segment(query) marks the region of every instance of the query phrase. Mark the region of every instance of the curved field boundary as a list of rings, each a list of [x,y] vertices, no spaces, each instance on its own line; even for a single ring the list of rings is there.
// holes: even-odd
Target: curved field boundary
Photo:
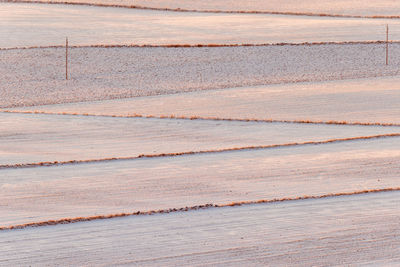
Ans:
[[[212,203],[187,207],[164,209],[157,210],[143,211],[139,211],[128,213],[123,213],[103,215],[85,217],[65,218],[56,220],[52,220],[15,225],[0,227],[0,231],[22,229],[32,227],[39,227],[55,225],[76,223],[117,218],[132,216],[141,216],[159,214],[182,212],[201,210],[216,208],[232,207],[239,206],[261,204],[272,203],[307,200],[314,199],[321,199],[338,197],[369,194],[387,192],[400,191],[400,187],[394,188],[371,189],[359,191],[336,193],[331,193],[327,194],[310,196],[306,195],[305,196],[281,198],[269,199],[264,199],[252,201],[246,201],[234,202],[223,204],[212,204]]]
[[[33,163],[11,164],[0,165],[0,169],[18,169],[22,168],[45,167],[68,165],[82,164],[104,162],[118,161],[127,160],[133,160],[145,158],[158,158],[173,157],[193,155],[204,154],[211,154],[229,152],[236,151],[253,150],[270,149],[288,147],[293,147],[311,145],[321,145],[326,144],[347,142],[361,140],[366,140],[386,138],[400,137],[400,133],[394,133],[390,134],[383,134],[379,135],[355,137],[347,138],[331,139],[322,141],[313,141],[299,142],[280,144],[268,145],[254,146],[238,147],[218,149],[205,150],[180,152],[172,153],[150,154],[141,154],[137,156],[129,157],[119,157],[98,159],[78,160],[64,161],[42,162]]]
[[[246,119],[234,118],[204,117],[196,116],[187,116],[165,115],[155,116],[157,115],[144,115],[135,113],[130,115],[115,115],[97,114],[81,113],[56,112],[34,111],[22,111],[4,110],[0,110],[0,112],[5,113],[28,114],[56,115],[75,116],[103,117],[118,118],[134,118],[157,119],[164,119],[187,120],[222,121],[245,122],[270,123],[305,124],[339,125],[360,126],[371,126],[394,127],[400,127],[400,124],[396,123],[365,122],[357,122],[337,121],[333,120],[329,121],[298,120],[287,120],[265,119],[254,119],[250,118]]]
[[[272,11],[255,11],[247,10],[249,11],[242,10],[244,11],[214,10],[199,10],[193,9],[171,8],[163,8],[151,7],[136,5],[105,4],[99,3],[77,2],[60,1],[32,0],[1,0],[0,2],[13,3],[23,3],[46,4],[71,5],[84,6],[110,7],[119,8],[125,8],[145,10],[161,11],[178,12],[188,12],[205,13],[209,13],[236,14],[253,14],[276,15],[301,16],[323,17],[344,18],[376,19],[400,19],[400,15],[352,15],[336,14],[322,13],[300,12],[294,12],[286,11],[288,12]]]
[[[283,43],[264,43],[248,44],[244,43],[240,44],[128,44],[124,45],[116,44],[107,44],[85,45],[69,45],[68,48],[208,48],[231,47],[255,47],[278,46],[310,46],[333,45],[340,45],[381,44],[386,44],[386,41],[374,41],[354,41],[332,42],[313,42],[291,43],[281,42]],[[0,48],[0,51],[14,50],[37,49],[62,48],[66,45],[53,45],[51,46],[38,46],[16,47]],[[400,44],[400,41],[392,40],[387,43],[392,44]]]

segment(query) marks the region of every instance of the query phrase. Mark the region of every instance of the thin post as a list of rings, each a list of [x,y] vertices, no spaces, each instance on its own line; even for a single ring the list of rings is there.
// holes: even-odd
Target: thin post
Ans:
[[[388,23],[386,26],[386,65],[388,65],[388,38],[389,32]]]
[[[68,37],[66,37],[66,62],[65,66],[66,70],[66,80],[68,80]]]

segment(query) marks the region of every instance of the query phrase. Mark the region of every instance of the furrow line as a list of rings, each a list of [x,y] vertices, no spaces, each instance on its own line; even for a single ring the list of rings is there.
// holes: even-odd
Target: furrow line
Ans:
[[[100,117],[123,118],[138,118],[161,119],[191,120],[199,120],[222,121],[247,122],[270,123],[284,123],[307,124],[339,125],[367,126],[397,127],[400,127],[400,124],[396,123],[365,122],[357,122],[337,121],[333,120],[327,121],[300,120],[287,120],[265,119],[256,119],[250,118],[246,119],[236,118],[203,117],[199,116],[190,116],[168,115],[145,115],[139,114],[117,115],[97,114],[81,113],[59,112],[32,111],[24,111],[4,110],[0,110],[0,112],[5,113],[30,114],[56,115],[79,116]]]
[[[348,142],[360,140],[367,140],[374,139],[387,138],[400,137],[400,133],[393,133],[391,134],[385,134],[369,136],[352,137],[348,138],[331,139],[322,141],[310,141],[268,145],[252,146],[205,150],[195,151],[191,151],[171,153],[149,154],[141,154],[137,156],[127,157],[118,157],[98,159],[78,160],[63,161],[43,162],[32,163],[10,164],[0,165],[0,169],[18,169],[22,168],[45,167],[65,165],[83,164],[92,163],[116,161],[129,160],[133,160],[145,158],[159,158],[183,156],[203,154],[209,154],[229,152],[235,151],[252,150],[270,149],[287,147],[291,147],[311,145],[319,145],[335,143]]]
[[[361,41],[323,42],[312,42],[290,43],[285,42],[277,43],[257,43],[227,44],[162,44],[106,44],[84,45],[70,45],[69,48],[202,48],[207,47],[211,48],[226,47],[255,47],[278,46],[309,46],[332,45],[348,45],[371,44],[386,44],[386,41],[381,41],[371,40],[369,41]],[[0,48],[0,50],[13,50],[36,49],[59,48],[65,47],[65,45],[53,45],[49,46],[39,46],[17,47]],[[387,43],[392,44],[399,44],[400,41],[392,40]]]
[[[308,195],[296,197],[290,197],[270,199],[264,199],[252,201],[244,201],[221,204],[214,204],[210,203],[202,205],[189,206],[178,208],[161,209],[157,210],[143,211],[137,211],[129,213],[119,213],[115,214],[91,216],[85,217],[65,218],[56,220],[52,220],[7,226],[0,227],[0,231],[23,229],[31,227],[39,227],[55,225],[76,223],[117,218],[132,216],[140,216],[171,213],[192,211],[209,209],[214,208],[219,208],[240,206],[273,203],[317,199],[321,199],[339,197],[347,196],[368,194],[400,191],[400,187],[393,188],[371,189],[351,192],[331,193],[320,195]]]

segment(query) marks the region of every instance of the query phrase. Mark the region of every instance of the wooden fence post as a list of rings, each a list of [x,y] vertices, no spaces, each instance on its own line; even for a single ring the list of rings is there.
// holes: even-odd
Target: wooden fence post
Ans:
[[[66,59],[65,57],[66,61],[65,66],[66,70],[65,68],[66,74],[66,80],[68,80],[68,37],[66,37]]]

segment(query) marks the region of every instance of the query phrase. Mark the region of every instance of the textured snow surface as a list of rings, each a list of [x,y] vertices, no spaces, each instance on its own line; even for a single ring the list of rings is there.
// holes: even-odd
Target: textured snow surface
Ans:
[[[389,136],[369,139],[364,136],[399,132],[399,126],[381,124],[400,124],[400,102],[399,87],[400,43],[389,44],[389,65],[385,66],[385,44],[280,45],[252,47],[206,47],[200,48],[76,47],[69,50],[69,81],[64,80],[65,48],[0,49],[0,230],[0,266],[60,266],[101,265],[174,266],[215,265],[244,266],[399,265],[400,136]],[[390,22],[390,39],[400,39],[400,20],[361,19],[293,16],[175,12],[81,6],[0,3],[0,47],[50,45],[61,44],[67,35],[72,45],[90,44],[247,43],[378,40],[384,39],[385,24]],[[393,1],[301,1],[191,1],[138,0],[133,4],[172,8],[286,11],[359,15],[399,15],[399,6]],[[197,205],[322,196],[332,197],[144,216],[139,216],[51,226],[51,220],[177,208]],[[45,227],[6,230],[3,227],[38,222],[49,221]],[[294,120],[343,121],[354,124],[293,123]],[[241,147],[292,143],[291,145],[254,149],[227,150]],[[382,193],[365,192],[387,188],[395,191]],[[259,119],[281,120],[281,122],[255,122]],[[178,152],[213,150],[192,154]],[[142,154],[158,154],[152,157],[137,157]],[[292,144],[309,140],[312,144]],[[228,119],[254,119],[248,122]],[[377,123],[361,127],[360,123]]]
[[[372,123],[400,123],[400,78],[396,77],[374,78],[323,82],[283,84],[264,86],[236,88],[146,97],[139,97],[127,99],[53,105],[9,109],[23,112],[32,111],[55,113],[69,113],[103,115],[115,115],[128,116],[135,113],[147,116],[184,116],[188,118],[194,117],[230,119],[265,119],[288,120],[335,121]]]
[[[85,3],[94,4],[131,6],[132,5],[155,8],[161,8],[193,10],[240,11],[262,11],[283,12],[302,13],[325,14],[353,15],[360,16],[400,16],[400,8],[397,2],[393,0],[338,0],[334,1],[330,0],[322,0],[318,1],[306,0],[299,1],[295,0],[287,0],[283,1],[277,0],[203,0],[200,1],[196,0],[66,0],[51,0],[51,2]]]
[[[137,266],[196,266],[200,265],[237,266],[330,266],[341,265],[395,266],[400,264],[399,214],[400,196],[399,192],[394,192],[314,200],[300,201],[225,208],[173,214],[132,217],[117,219],[47,227],[26,229],[21,231],[8,231],[0,233],[1,264],[11,266],[41,266],[49,264],[60,266],[82,265],[99,266],[118,266],[122,265]]]
[[[121,98],[163,94],[221,88],[304,81],[337,80],[352,78],[398,75],[400,62],[400,44],[390,44],[390,66],[385,66],[385,46],[381,44],[347,45],[280,46],[252,47],[186,48],[70,48],[69,72],[70,80],[65,82],[65,51],[61,48],[15,50],[0,50],[1,83],[0,88],[0,107],[47,104]]]
[[[385,36],[385,26],[388,22],[391,27],[391,40],[400,40],[400,20],[362,19],[315,17],[241,14],[224,14],[173,12],[146,10],[81,6],[49,5],[5,3],[0,3],[0,48],[9,47],[59,45],[65,43],[65,36],[69,37],[71,45],[104,44],[167,44],[188,43],[192,44],[227,43],[270,43],[293,42],[354,41],[383,40]]]
[[[141,159],[72,165],[15,169],[2,169],[0,179],[0,222],[1,226],[72,217],[110,214],[166,208],[174,208],[211,203],[221,204],[236,201],[267,199],[359,191],[369,189],[398,187],[400,152],[399,137],[370,140],[354,141],[339,143],[255,150],[250,150],[186,156]]]
[[[333,1],[329,0],[321,0],[317,1],[309,0],[287,0],[283,1],[277,0],[206,0],[199,1],[195,0],[134,0],[134,4],[143,6],[169,8],[195,9],[202,10],[216,10],[259,11],[294,12],[322,14],[320,13],[332,14],[369,16],[380,15],[389,15],[400,16],[400,7],[396,1],[390,0],[337,0]],[[88,0],[93,2],[118,3],[129,3],[129,0]]]
[[[13,114],[0,113],[0,126],[2,130],[0,134],[0,165],[11,164],[21,164],[54,161],[87,160],[117,157],[134,157],[143,154],[155,154],[205,150],[291,143],[313,141],[321,141],[332,139],[374,135],[392,133],[400,133],[400,127],[326,125],[274,123],[240,122],[221,122],[217,121],[154,119],[134,118],[115,118],[51,115]]]

